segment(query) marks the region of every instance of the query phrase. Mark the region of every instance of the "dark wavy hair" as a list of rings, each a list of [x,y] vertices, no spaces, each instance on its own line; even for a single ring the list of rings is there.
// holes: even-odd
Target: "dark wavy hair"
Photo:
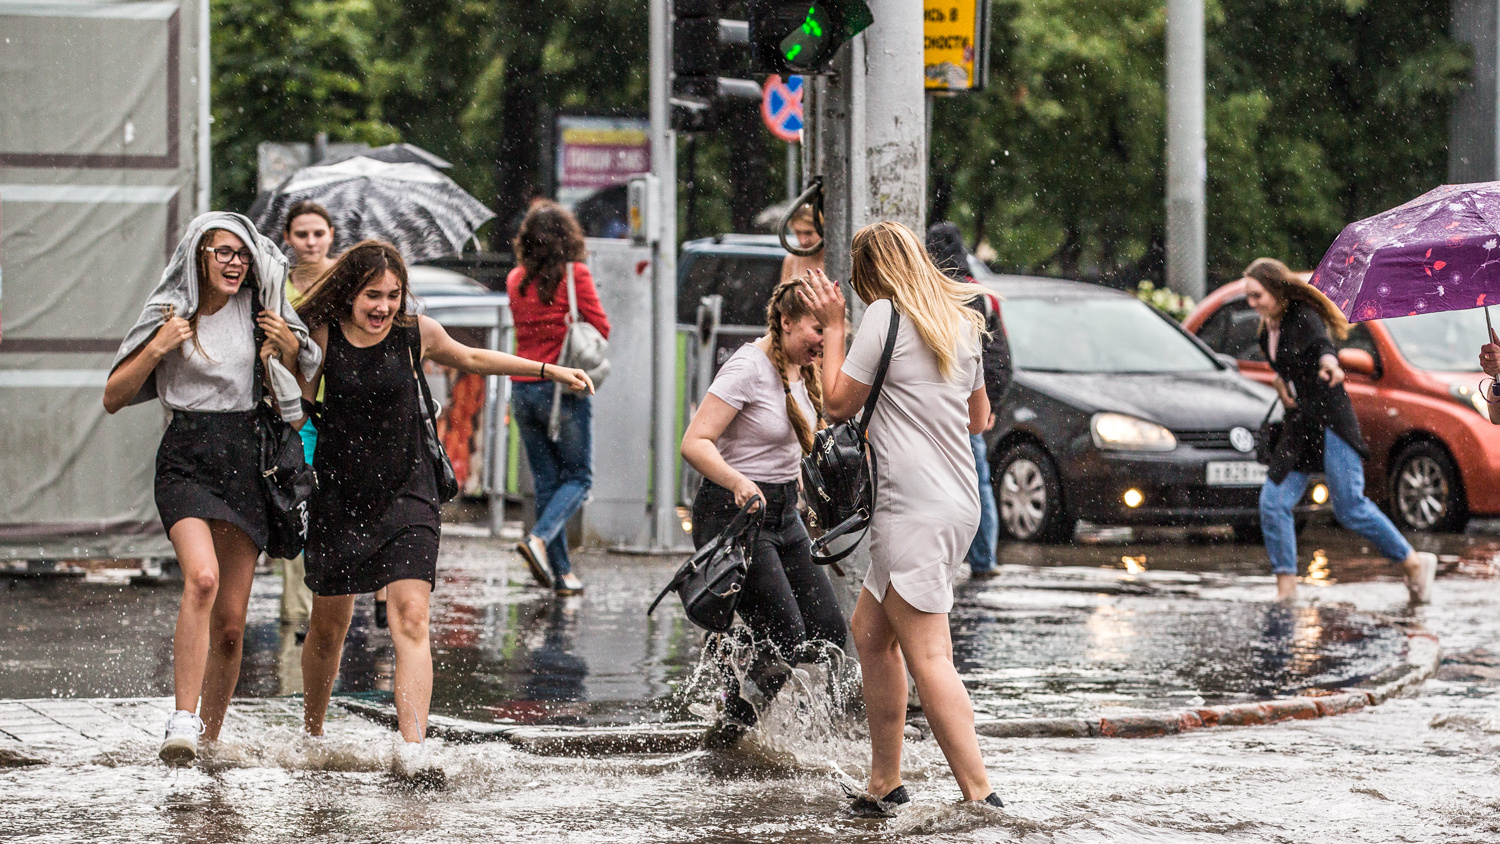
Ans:
[[[1350,325],[1342,311],[1323,293],[1302,280],[1279,260],[1263,257],[1255,260],[1245,269],[1243,276],[1257,280],[1284,308],[1293,301],[1299,301],[1309,306],[1324,322],[1332,336],[1340,340],[1346,339],[1350,330]]]
[[[525,295],[530,284],[536,283],[538,298],[545,304],[551,304],[569,263],[582,261],[587,257],[583,232],[575,217],[565,208],[553,201],[544,200],[536,203],[527,213],[513,242],[514,254],[523,271],[519,287],[520,294]]]
[[[297,311],[298,315],[309,328],[333,324],[352,315],[352,304],[362,289],[382,278],[388,270],[395,274],[401,286],[401,302],[393,321],[395,325],[409,326],[417,321],[407,310],[410,289],[407,270],[399,253],[390,243],[366,239],[347,250],[317,282]]]
[[[307,214],[314,214],[323,218],[331,230],[335,228],[330,213],[319,203],[309,200],[301,200],[292,205],[287,213],[283,228],[283,234],[290,234],[292,223],[297,217]]]

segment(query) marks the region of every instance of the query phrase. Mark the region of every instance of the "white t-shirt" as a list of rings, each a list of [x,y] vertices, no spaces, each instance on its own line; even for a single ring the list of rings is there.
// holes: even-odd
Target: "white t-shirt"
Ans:
[[[255,350],[252,308],[253,292],[245,287],[229,299],[226,305],[213,314],[200,314],[197,323],[197,344],[189,340],[165,356],[156,366],[157,393],[166,407],[177,410],[219,412],[248,410],[252,408]]]
[[[720,369],[708,391],[738,411],[717,441],[718,450],[726,462],[750,480],[780,483],[796,480],[800,475],[801,447],[788,415],[781,380],[770,357],[752,342],[739,348]],[[799,380],[790,384],[793,397],[811,427],[816,428],[816,415],[804,383]]]

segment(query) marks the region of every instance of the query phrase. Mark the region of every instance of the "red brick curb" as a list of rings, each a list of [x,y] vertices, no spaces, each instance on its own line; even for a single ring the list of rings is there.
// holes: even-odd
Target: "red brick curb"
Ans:
[[[1435,673],[1441,658],[1441,649],[1435,636],[1426,632],[1408,633],[1407,651],[1402,661],[1378,673],[1359,685],[1316,696],[1305,696],[1261,702],[1164,712],[1136,713],[1092,719],[1001,719],[976,721],[976,731],[983,735],[1002,738],[1053,737],[1147,738],[1170,735],[1207,727],[1257,726],[1289,720],[1307,720],[1355,712],[1413,690]]]

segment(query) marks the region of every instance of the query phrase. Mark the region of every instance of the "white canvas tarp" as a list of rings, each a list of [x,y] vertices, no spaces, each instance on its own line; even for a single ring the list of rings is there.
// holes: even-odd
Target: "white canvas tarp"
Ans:
[[[102,411],[102,390],[113,353],[155,284],[186,222],[198,211],[200,143],[200,2],[25,3],[0,0],[0,285],[0,551],[60,540],[87,549],[121,550],[121,537],[159,535],[152,497],[153,455],[166,418],[158,404],[140,405],[110,417]]]

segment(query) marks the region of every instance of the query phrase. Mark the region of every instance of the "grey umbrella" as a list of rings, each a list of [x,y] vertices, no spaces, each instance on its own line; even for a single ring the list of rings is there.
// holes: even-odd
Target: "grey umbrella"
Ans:
[[[444,159],[415,145],[406,143],[397,143],[382,146],[350,154],[334,160],[326,160],[318,163],[322,165],[332,164],[356,156],[360,156],[388,163],[412,163],[423,164],[440,169],[451,169],[452,164]]]
[[[272,238],[280,237],[288,207],[301,200],[313,200],[329,210],[335,229],[334,251],[340,251],[365,238],[390,241],[410,264],[457,254],[480,226],[496,215],[441,172],[425,164],[380,162],[361,155],[333,164],[308,167],[298,171],[269,194],[263,194],[249,214],[259,230]]]

